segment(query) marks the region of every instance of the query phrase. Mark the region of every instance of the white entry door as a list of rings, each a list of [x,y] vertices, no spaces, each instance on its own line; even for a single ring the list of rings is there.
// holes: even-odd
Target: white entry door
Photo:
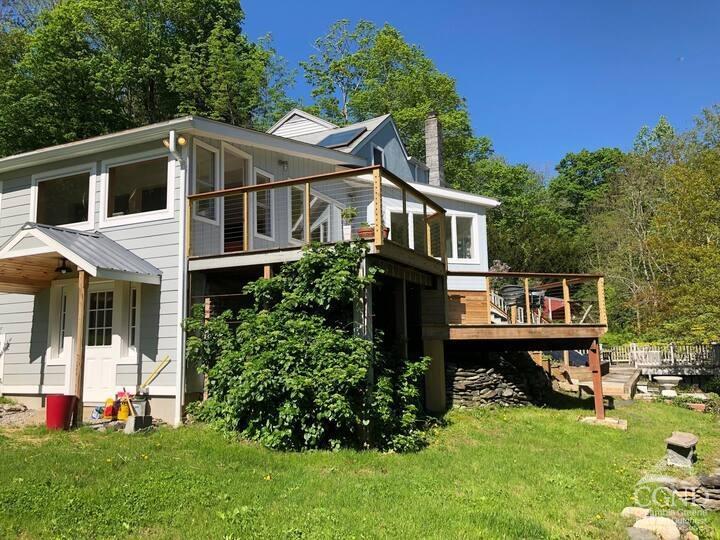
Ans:
[[[112,285],[91,287],[89,291],[87,322],[87,344],[85,362],[84,385],[84,401],[103,403],[107,398],[114,397],[115,391],[115,362],[113,356],[113,325],[115,300]]]

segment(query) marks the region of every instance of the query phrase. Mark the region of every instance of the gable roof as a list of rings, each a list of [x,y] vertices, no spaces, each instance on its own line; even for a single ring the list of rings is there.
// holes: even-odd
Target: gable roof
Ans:
[[[308,157],[335,165],[362,166],[366,164],[365,160],[334,149],[315,146],[306,142],[237,126],[197,116],[187,116],[179,118],[122,131],[40,149],[7,157],[0,159],[0,174],[6,172],[28,167],[50,163],[71,157],[78,157],[116,149],[120,147],[154,141],[168,136],[170,131],[203,136],[220,137],[239,143],[300,157]]]
[[[365,131],[355,138],[351,140],[348,145],[340,147],[336,147],[336,150],[351,154],[371,138],[374,133],[387,123],[392,122],[391,114],[387,114],[364,121],[351,124],[345,126],[292,137],[293,139],[315,145],[319,143],[328,136],[342,133],[360,128],[365,128]],[[402,146],[402,142],[398,134],[398,139]]]
[[[162,272],[151,264],[98,231],[83,231],[28,222],[23,225],[0,249],[0,260],[19,259],[56,253],[90,274],[91,276],[153,284],[159,284]]]
[[[287,113],[270,128],[267,133],[283,136],[299,135],[324,130],[338,128],[336,125],[319,117],[297,108],[294,108]]]

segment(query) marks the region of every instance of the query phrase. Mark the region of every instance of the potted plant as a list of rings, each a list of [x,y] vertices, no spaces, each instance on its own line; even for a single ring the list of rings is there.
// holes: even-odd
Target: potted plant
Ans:
[[[343,228],[343,241],[352,241],[352,221],[357,217],[358,213],[357,208],[350,206],[348,206],[341,211],[341,217],[344,223]]]
[[[358,229],[358,234],[361,239],[374,239],[375,235],[375,231],[374,224],[370,224],[366,222],[363,222]],[[389,234],[389,227],[383,227],[383,238],[387,239]]]

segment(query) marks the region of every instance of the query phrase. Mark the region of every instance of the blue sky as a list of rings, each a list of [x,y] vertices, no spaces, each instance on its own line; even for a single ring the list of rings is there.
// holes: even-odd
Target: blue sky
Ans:
[[[277,48],[292,67],[313,52],[313,40],[327,31],[330,24],[340,18],[368,19],[380,25],[387,22],[399,28],[407,40],[422,47],[440,69],[456,78],[460,94],[466,97],[475,132],[492,138],[496,151],[512,162],[525,162],[548,175],[566,152],[612,145],[627,149],[642,124],[654,124],[663,113],[676,129],[687,129],[701,109],[720,101],[720,2],[664,0],[645,1],[625,0],[593,2],[589,0],[547,1],[386,1],[365,0],[361,2],[247,0],[242,3],[246,13],[245,31],[253,38],[271,32]],[[294,93],[307,101],[308,91],[300,74]]]

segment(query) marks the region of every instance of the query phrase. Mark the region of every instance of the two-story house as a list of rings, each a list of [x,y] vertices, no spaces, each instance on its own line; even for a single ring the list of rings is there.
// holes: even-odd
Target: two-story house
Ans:
[[[434,116],[426,122],[426,164],[408,155],[390,115],[340,128],[301,110],[293,110],[265,133],[191,116],[0,159],[0,392],[40,408],[49,393],[79,394],[86,408],[102,403],[122,388],[134,393],[148,376],[163,368],[148,387],[154,415],[179,425],[188,396],[201,390],[201,381],[185,366],[182,322],[192,303],[204,303],[209,310],[243,304],[242,285],[302,256],[302,247],[311,242],[331,243],[366,237],[372,249],[366,263],[381,266],[382,295],[369,291],[357,317],[368,335],[379,326],[408,354],[429,354],[434,360],[426,382],[426,402],[431,409],[445,408],[444,344],[450,340],[499,344],[506,340],[572,340],[588,344],[603,333],[606,325],[599,278],[595,318],[578,320],[570,296],[577,283],[600,276],[545,276],[563,286],[560,294],[528,283],[540,275],[490,275],[487,268],[486,211],[500,204],[493,199],[450,189],[443,180],[441,127]],[[524,301],[514,302],[490,289],[488,277],[505,286],[513,279],[525,279]],[[562,322],[551,318],[558,305],[566,312]]]

